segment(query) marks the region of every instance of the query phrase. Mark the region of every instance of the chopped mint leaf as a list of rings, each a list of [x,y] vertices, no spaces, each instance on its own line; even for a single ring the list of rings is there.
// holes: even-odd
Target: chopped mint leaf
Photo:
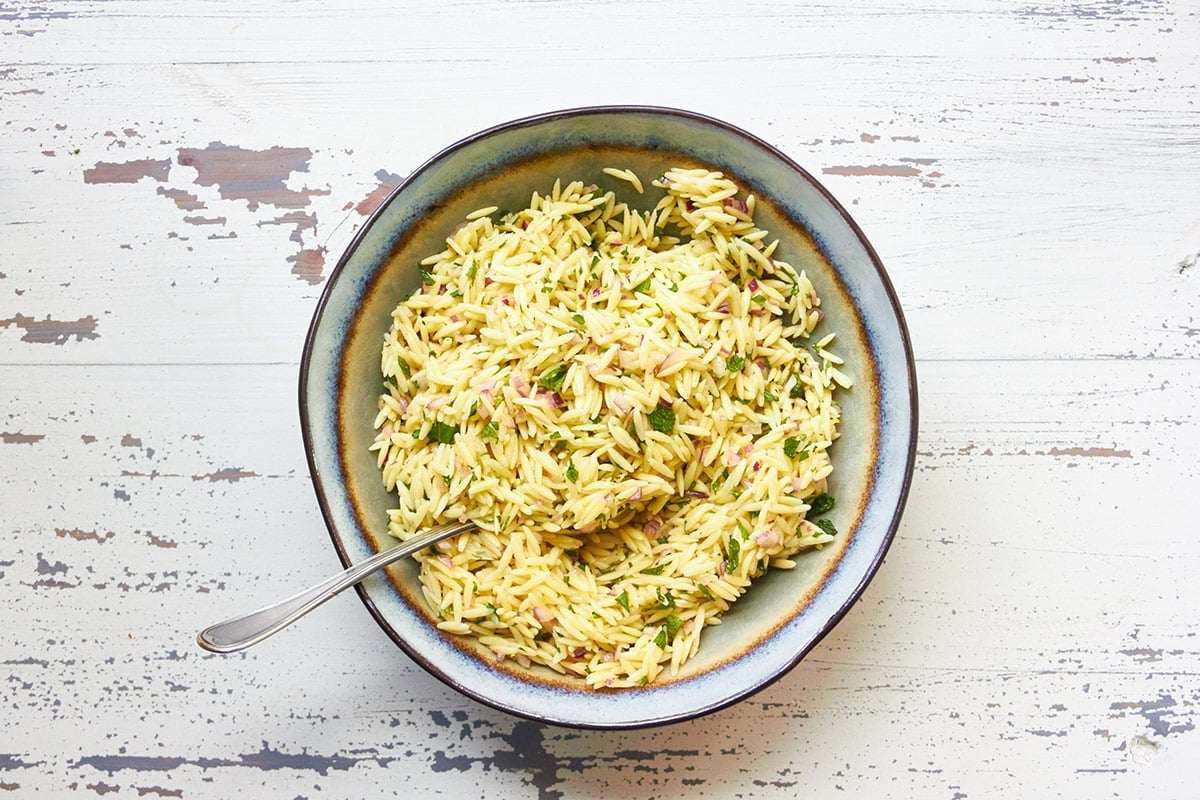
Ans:
[[[577,481],[579,476],[578,471],[573,462],[573,460],[570,460],[565,474],[567,480],[573,483]]]
[[[785,456],[789,458],[795,457],[797,450],[802,442],[798,439],[791,437],[787,437],[784,442],[783,448]]]
[[[639,574],[656,576],[662,574],[665,568],[665,565],[657,565],[657,566],[641,570]]]
[[[736,570],[738,566],[740,558],[740,544],[737,539],[731,536],[727,546],[727,554],[725,562],[726,572],[732,572]]]
[[[481,434],[481,439],[486,440],[498,440],[498,430],[499,428],[497,420],[492,420],[485,425]]]
[[[676,421],[676,417],[672,409],[666,406],[658,405],[648,416],[648,420],[652,428],[656,431],[662,433],[669,434],[673,431]]]
[[[617,596],[616,601],[628,612],[630,608],[630,605],[627,591],[622,591],[620,595]]]
[[[583,315],[578,313],[572,314],[572,319],[577,325],[581,326],[585,325],[586,321]]]
[[[407,361],[402,358],[398,358],[398,367],[401,372],[406,378],[411,377],[411,368]]]
[[[835,503],[835,498],[825,492],[813,498],[810,502],[810,514],[817,515],[826,513],[834,507]]]
[[[665,621],[665,632],[666,630],[668,640],[673,640],[676,635],[682,627],[682,620],[678,616],[670,615]]]
[[[741,371],[745,364],[745,358],[737,353],[728,357],[726,361],[727,370],[732,373]]]
[[[644,294],[649,293],[651,286],[651,281],[648,277],[634,287],[634,292]]]
[[[819,520],[818,520],[813,523],[825,533],[831,536],[836,536],[838,532],[835,526],[830,520],[824,518]]]
[[[427,441],[434,443],[449,444],[453,443],[455,437],[459,432],[459,426],[446,424],[441,422],[434,422],[430,430],[426,436]]]
[[[564,364],[560,364],[544,372],[539,379],[538,384],[543,388],[549,391],[556,392],[561,391],[568,369],[568,365]]]

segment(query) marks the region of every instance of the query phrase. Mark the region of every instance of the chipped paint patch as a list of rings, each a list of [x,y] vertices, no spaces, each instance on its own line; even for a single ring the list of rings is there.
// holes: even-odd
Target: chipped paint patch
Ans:
[[[78,343],[86,339],[93,340],[99,338],[97,331],[98,319],[91,315],[73,321],[52,319],[49,315],[42,321],[20,314],[8,319],[0,319],[0,328],[7,328],[14,325],[25,331],[21,341],[34,343],[64,345],[73,335]]]
[[[363,216],[367,216],[374,212],[400,184],[404,178],[381,168],[375,174],[378,184],[364,199],[354,206],[356,212]]]
[[[235,758],[204,758],[188,759],[180,757],[162,756],[104,755],[84,756],[71,763],[72,768],[88,767],[111,776],[118,772],[129,770],[141,772],[169,772],[183,766],[194,766],[204,770],[222,767],[246,767],[266,771],[271,771],[284,769],[314,772],[322,776],[327,776],[331,770],[347,771],[360,763],[367,762],[385,766],[396,759],[389,757],[350,757],[339,755],[322,755],[308,752],[288,753],[271,748],[265,740],[261,750],[256,753],[242,754]]]
[[[1110,716],[1115,718],[1125,716],[1125,712],[1130,712],[1142,717],[1148,724],[1151,730],[1160,737],[1191,731],[1195,726],[1189,718],[1178,722],[1178,703],[1172,695],[1160,693],[1158,699],[1146,701],[1116,702],[1110,705],[1110,711],[1119,712]]]
[[[239,467],[227,467],[216,472],[200,475],[193,475],[191,480],[196,481],[207,480],[211,482],[224,481],[235,482],[244,478],[259,477],[258,474],[252,471],[246,471]]]
[[[94,530],[86,531],[79,529],[70,529],[56,528],[55,533],[58,538],[68,538],[77,541],[95,541],[99,543],[103,543],[111,539],[115,536],[115,532],[111,531],[107,531],[101,534]]]
[[[198,198],[198,196],[185,190],[159,186],[156,191],[158,195],[164,196],[172,200],[178,209],[186,211],[193,211],[206,209],[206,204]]]
[[[294,172],[307,172],[313,153],[309,148],[276,146],[266,150],[252,150],[216,141],[203,148],[178,148],[177,163],[194,168],[197,173],[195,184],[203,186],[215,186],[223,200],[246,200],[250,210],[256,210],[263,203],[282,208],[303,208],[309,204],[311,197],[330,194],[329,189],[291,189],[285,183]]]
[[[851,165],[826,167],[821,171],[825,174],[850,177],[917,177],[921,175],[921,171],[912,166],[904,164],[876,164],[874,165]]]
[[[1062,448],[1054,447],[1047,451],[1036,451],[1036,455],[1090,457],[1105,458],[1132,458],[1131,452],[1126,449],[1119,450],[1112,447],[1081,447],[1075,446]]]
[[[153,546],[166,549],[173,549],[178,547],[178,543],[174,540],[159,537],[147,530],[146,535],[150,544]]]
[[[102,184],[135,183],[145,178],[150,178],[159,182],[166,182],[171,164],[169,160],[141,159],[123,162],[97,162],[94,167],[84,170],[84,182],[90,184]]]
[[[31,444],[41,441],[45,438],[45,434],[26,434],[18,432],[14,433],[10,432],[2,432],[0,435],[0,442],[7,444]]]
[[[319,285],[323,279],[323,268],[325,264],[325,255],[327,251],[323,246],[311,249],[303,249],[294,255],[287,257],[287,261],[293,265],[291,271],[300,279],[305,281],[311,285]]]

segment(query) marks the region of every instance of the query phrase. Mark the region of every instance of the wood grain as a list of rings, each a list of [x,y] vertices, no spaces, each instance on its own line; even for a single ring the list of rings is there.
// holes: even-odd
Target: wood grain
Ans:
[[[1188,796],[1200,777],[1200,592],[1194,579],[1200,427],[1200,253],[1197,8],[1152,0],[1052,4],[883,2],[841,7],[780,3],[366,2],[332,13],[326,4],[261,2],[16,2],[0,7],[0,699],[0,789],[14,797],[418,796],[771,798],[857,796],[960,798]],[[746,702],[699,721],[641,732],[576,732],[517,720],[464,699],[406,659],[349,597],[251,651],[227,658],[203,654],[192,642],[200,626],[322,578],[338,567],[310,487],[294,403],[300,347],[318,294],[355,230],[401,178],[454,139],[522,114],[611,101],[672,105],[715,115],[763,136],[814,174],[850,209],[883,258],[906,310],[918,359],[923,424],[909,510],[883,569],[847,618],[789,675]]]

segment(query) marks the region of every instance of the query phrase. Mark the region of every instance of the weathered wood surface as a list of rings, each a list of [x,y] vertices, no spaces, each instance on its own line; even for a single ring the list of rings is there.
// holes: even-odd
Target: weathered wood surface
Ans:
[[[1200,776],[1200,599],[1197,534],[1200,427],[1200,107],[1200,14],[1190,3],[1142,2],[794,5],[573,3],[365,3],[336,14],[320,3],[12,2],[0,6],[0,787],[13,796],[218,797],[351,797],[406,793],[450,797],[1190,797]],[[914,333],[922,403],[920,455],[907,515],[883,569],[853,612],[796,670],[754,698],[700,721],[633,733],[578,732],[521,722],[457,696],[396,651],[353,598],[344,598],[259,648],[233,657],[210,657],[192,644],[199,626],[323,577],[337,567],[307,476],[294,399],[300,343],[326,276],[355,229],[393,183],[450,140],[528,112],[604,102],[658,103],[708,112],[763,135],[807,167],[851,208],[890,270]]]

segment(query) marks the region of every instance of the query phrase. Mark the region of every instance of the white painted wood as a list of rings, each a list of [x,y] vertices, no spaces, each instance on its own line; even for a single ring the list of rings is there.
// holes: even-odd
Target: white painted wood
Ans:
[[[1200,780],[1197,483],[1200,328],[1197,112],[1200,14],[1188,3],[869,3],[852,7],[713,3],[358,3],[352,8],[264,3],[43,2],[0,9],[0,708],[0,788],[13,796],[340,797],[402,793],[452,797],[1183,797]],[[410,663],[348,597],[248,653],[218,659],[192,644],[202,625],[321,578],[338,568],[308,480],[294,399],[302,337],[326,275],[371,205],[370,195],[458,137],[522,114],[602,102],[658,103],[708,112],[760,134],[806,166],[850,208],[887,264],[912,326],[921,387],[921,450],[907,514],[884,568],[846,620],[791,674],[752,699],[698,722],[629,733],[575,732],[523,723],[464,699]],[[239,193],[179,160],[216,142],[257,152],[289,147],[272,186]]]

